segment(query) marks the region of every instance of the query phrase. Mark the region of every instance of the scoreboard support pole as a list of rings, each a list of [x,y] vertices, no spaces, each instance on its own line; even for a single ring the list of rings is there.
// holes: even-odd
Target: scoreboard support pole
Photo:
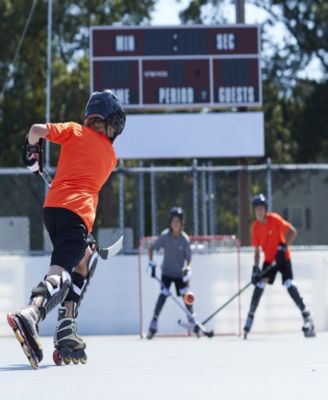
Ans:
[[[245,21],[245,7],[244,0],[235,0],[236,2],[236,22],[239,23],[244,23]]]
[[[240,239],[242,245],[250,245],[250,234],[249,223],[250,219],[249,208],[250,184],[249,179],[249,173],[247,169],[239,171],[239,211]],[[245,5],[244,0],[236,0],[236,23],[245,23]],[[248,158],[241,158],[239,163],[247,168],[248,164]],[[243,107],[244,108],[239,108],[239,111],[247,111],[247,108]]]

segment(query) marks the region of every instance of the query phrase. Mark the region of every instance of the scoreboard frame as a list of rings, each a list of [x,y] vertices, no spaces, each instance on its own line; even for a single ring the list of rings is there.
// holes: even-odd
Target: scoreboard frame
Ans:
[[[227,109],[243,107],[258,108],[262,106],[262,87],[260,57],[260,27],[256,25],[236,24],[232,25],[193,25],[163,26],[90,26],[90,91],[110,88],[117,92],[126,110],[146,111],[155,110],[185,110],[206,108],[215,109]],[[220,37],[222,48],[214,48],[213,43],[213,35]],[[147,70],[146,65],[159,65],[157,70]],[[163,50],[159,44],[156,48],[156,35],[162,40]],[[224,81],[237,83],[236,85],[220,86]],[[195,40],[196,55],[192,42],[188,41],[188,35]],[[114,39],[121,46],[120,50],[114,49]],[[206,41],[202,49],[200,44],[205,37]],[[190,67],[196,78],[190,76]],[[152,84],[145,83],[147,76]],[[248,86],[239,83],[248,81]],[[102,35],[104,41],[98,42]],[[180,79],[180,84],[175,83]]]

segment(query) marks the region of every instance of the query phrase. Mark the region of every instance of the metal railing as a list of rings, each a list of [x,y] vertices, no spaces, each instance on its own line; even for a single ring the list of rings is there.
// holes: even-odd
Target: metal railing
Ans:
[[[245,202],[249,210],[248,225],[253,217],[250,202],[252,196],[259,191],[267,194],[269,209],[278,212],[294,224],[299,232],[296,244],[303,245],[324,245],[328,243],[327,229],[328,223],[328,211],[326,205],[328,194],[328,164],[272,164],[270,160],[260,165],[214,165],[210,162],[191,160],[190,165],[178,166],[157,166],[153,164],[147,165],[140,161],[135,167],[121,162],[101,191],[96,222],[94,228],[96,236],[100,232],[124,232],[129,238],[125,244],[125,252],[132,252],[136,249],[139,238],[149,235],[156,235],[167,226],[169,209],[176,204],[184,208],[186,219],[185,229],[189,234],[200,235],[236,234],[240,237],[241,223],[239,212],[241,202]],[[28,224],[29,236],[29,251],[50,251],[47,236],[44,232],[42,221],[42,206],[45,194],[43,181],[24,168],[0,168],[0,252],[15,253],[14,243],[6,250],[7,241],[23,243],[21,235],[24,230],[19,228],[20,223]],[[241,198],[239,191],[240,171],[247,172],[250,191],[248,198]],[[10,234],[14,236],[13,240],[6,236]],[[50,173],[54,174],[55,170],[50,168]]]

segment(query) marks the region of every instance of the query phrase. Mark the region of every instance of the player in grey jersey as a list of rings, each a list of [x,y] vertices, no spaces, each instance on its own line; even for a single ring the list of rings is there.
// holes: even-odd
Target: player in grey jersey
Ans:
[[[164,230],[159,237],[148,250],[149,258],[149,267],[153,278],[155,275],[156,263],[153,259],[153,252],[163,248],[164,252],[164,256],[161,268],[162,275],[161,278],[161,290],[155,306],[154,315],[149,327],[149,331],[147,336],[150,340],[156,334],[157,328],[158,318],[168,296],[171,283],[175,283],[176,291],[178,296],[184,296],[188,290],[190,281],[191,271],[190,265],[191,261],[191,253],[189,237],[183,230],[183,224],[184,220],[182,207],[173,207],[170,212],[170,225],[169,229]],[[193,316],[193,306],[185,303],[186,307]]]

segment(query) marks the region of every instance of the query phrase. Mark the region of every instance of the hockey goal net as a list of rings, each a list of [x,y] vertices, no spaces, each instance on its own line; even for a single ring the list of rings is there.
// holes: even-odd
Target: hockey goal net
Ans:
[[[228,299],[234,295],[240,288],[240,249],[238,237],[231,235],[221,236],[191,236],[190,241],[192,253],[192,272],[190,289],[196,296],[194,307],[197,319],[201,322],[206,318]],[[160,290],[160,284],[147,273],[148,259],[148,249],[157,237],[145,237],[140,241],[138,262],[139,272],[139,289],[140,333],[141,337],[145,337],[150,322],[152,318],[154,309]],[[208,323],[207,327],[214,330],[215,334],[224,335],[239,335],[241,331],[241,308],[240,299],[236,299],[218,314]],[[191,335],[188,331],[178,324],[178,320],[186,321],[186,315],[172,299],[168,298],[159,318],[158,335],[171,336],[180,336]],[[157,275],[159,275],[163,252],[154,253],[154,258],[157,263]],[[171,293],[176,296],[175,286],[171,285]],[[181,297],[177,299],[182,303]]]

